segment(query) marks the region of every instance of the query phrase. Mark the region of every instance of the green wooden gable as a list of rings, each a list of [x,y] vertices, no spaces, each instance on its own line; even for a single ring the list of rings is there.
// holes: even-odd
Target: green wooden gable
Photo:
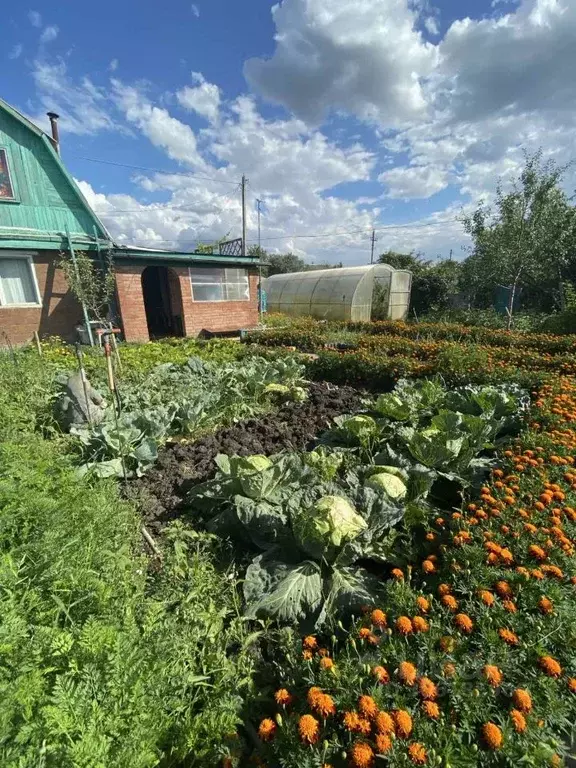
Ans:
[[[21,114],[0,99],[0,249],[30,248],[58,250],[67,246],[66,233],[68,228],[73,244],[77,247],[85,250],[96,247],[95,243],[96,235],[102,246],[111,245],[111,240],[104,226],[90,207],[72,178],[66,170],[53,144],[53,140]]]

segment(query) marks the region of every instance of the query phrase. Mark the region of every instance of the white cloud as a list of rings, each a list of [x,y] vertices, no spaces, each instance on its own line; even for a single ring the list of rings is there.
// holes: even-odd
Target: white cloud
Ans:
[[[409,6],[406,0],[286,0],[272,9],[276,30],[276,49],[270,59],[251,59],[245,63],[245,74],[251,84],[267,98],[280,103],[308,122],[319,123],[330,111],[341,110],[391,126],[422,118],[427,110],[421,81],[433,71],[437,56],[436,48],[425,40],[416,28],[418,12]]]
[[[194,87],[186,87],[178,91],[176,95],[181,106],[204,117],[210,122],[214,122],[218,119],[221,95],[220,90],[217,85],[206,82],[202,74],[197,72],[192,72],[192,80],[198,84]]]
[[[23,51],[23,45],[21,44],[15,44],[12,48],[8,54],[8,58],[12,60],[14,60],[18,59],[21,55]]]
[[[110,62],[108,68],[110,72],[115,72],[117,69],[119,64],[119,60],[117,58],[113,58]]]
[[[427,198],[445,188],[447,184],[447,174],[445,170],[431,165],[416,165],[407,167],[396,167],[379,175],[378,180],[386,184],[388,188],[387,196],[393,198],[412,199]]]
[[[41,106],[40,115],[36,122],[42,124],[45,120],[45,111],[56,111],[61,117],[61,133],[90,134],[103,130],[120,130],[118,123],[111,117],[106,90],[96,87],[89,78],[85,78],[78,84],[67,73],[66,65],[61,59],[51,63],[43,59],[37,59],[34,63],[32,71]]]
[[[435,17],[431,16],[425,17],[424,23],[425,27],[430,34],[436,36],[439,34],[439,27],[438,22]]]
[[[200,169],[205,169],[206,165],[198,150],[196,136],[190,127],[170,115],[166,109],[154,105],[141,90],[124,84],[113,78],[112,83],[116,104],[123,113],[128,122],[134,125],[156,146],[164,150],[171,159],[183,162],[190,166]]]
[[[196,18],[199,18],[200,16],[200,12],[199,8],[196,4],[192,4],[191,6],[191,10],[193,14]]]
[[[54,25],[49,26],[45,27],[41,34],[40,39],[40,44],[46,44],[51,42],[55,40],[59,34],[59,30],[58,26]]]
[[[32,26],[37,27],[35,28],[40,28],[42,24],[42,18],[39,12],[31,9],[28,13],[28,18]]]

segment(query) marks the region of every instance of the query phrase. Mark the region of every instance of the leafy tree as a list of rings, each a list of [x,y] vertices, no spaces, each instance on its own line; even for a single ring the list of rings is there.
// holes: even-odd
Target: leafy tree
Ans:
[[[412,274],[411,309],[418,315],[425,314],[433,310],[442,310],[449,306],[450,296],[459,290],[459,278],[462,266],[460,262],[449,260],[444,260],[437,263],[425,259],[419,254],[410,253],[406,254],[389,251],[378,257],[379,263],[385,263],[397,269],[409,270]]]
[[[59,267],[63,270],[68,286],[78,301],[86,306],[89,317],[102,323],[106,321],[110,303],[114,295],[115,289],[115,276],[111,256],[106,256],[103,265],[98,264],[95,258],[84,251],[75,252],[76,262],[75,264],[69,251],[60,252]]]
[[[489,304],[495,288],[499,286],[508,290],[508,329],[512,325],[514,309],[518,302],[519,291],[524,287],[534,303],[538,301],[541,309],[549,310],[562,303],[562,280],[575,265],[576,212],[559,185],[566,169],[551,161],[544,163],[540,151],[531,156],[526,155],[525,166],[509,193],[504,193],[502,185],[498,183],[494,210],[481,203],[473,214],[463,218],[463,225],[473,242],[470,255],[464,264],[462,278],[475,302],[485,305]]]
[[[261,247],[255,245],[250,247],[249,251],[249,255],[254,256],[259,256],[263,262],[267,262],[265,268],[267,276],[271,276],[277,274],[286,274],[288,273],[342,267],[342,263],[336,264],[311,264],[304,261],[303,259],[292,253],[280,254],[271,254]]]

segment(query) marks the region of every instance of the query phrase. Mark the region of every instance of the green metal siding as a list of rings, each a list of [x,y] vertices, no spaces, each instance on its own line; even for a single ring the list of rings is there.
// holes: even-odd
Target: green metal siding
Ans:
[[[94,240],[94,227],[97,226],[98,236],[107,240],[107,235],[90,210],[73,182],[65,171],[48,138],[33,132],[29,127],[0,106],[0,147],[6,148],[11,175],[16,190],[17,202],[4,201],[0,198],[0,248],[21,247],[24,242],[45,243],[45,248],[59,248],[63,244],[62,237],[68,227],[74,241]]]

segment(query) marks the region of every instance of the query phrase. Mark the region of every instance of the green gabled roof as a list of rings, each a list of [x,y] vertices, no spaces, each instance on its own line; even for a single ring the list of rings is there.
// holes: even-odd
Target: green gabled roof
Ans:
[[[115,260],[134,262],[143,261],[147,262],[172,263],[188,264],[192,262],[202,263],[256,266],[260,263],[259,257],[225,255],[161,250],[142,247],[120,246],[116,245],[113,250]]]
[[[91,219],[99,232],[98,237],[103,236],[103,238],[111,243],[112,239],[104,225],[88,203],[86,199],[72,177],[67,170],[63,162],[59,153],[56,149],[54,140],[20,112],[0,98],[0,109],[3,110],[22,125],[39,137],[66,180],[81,206]],[[19,239],[17,234],[15,239]]]

